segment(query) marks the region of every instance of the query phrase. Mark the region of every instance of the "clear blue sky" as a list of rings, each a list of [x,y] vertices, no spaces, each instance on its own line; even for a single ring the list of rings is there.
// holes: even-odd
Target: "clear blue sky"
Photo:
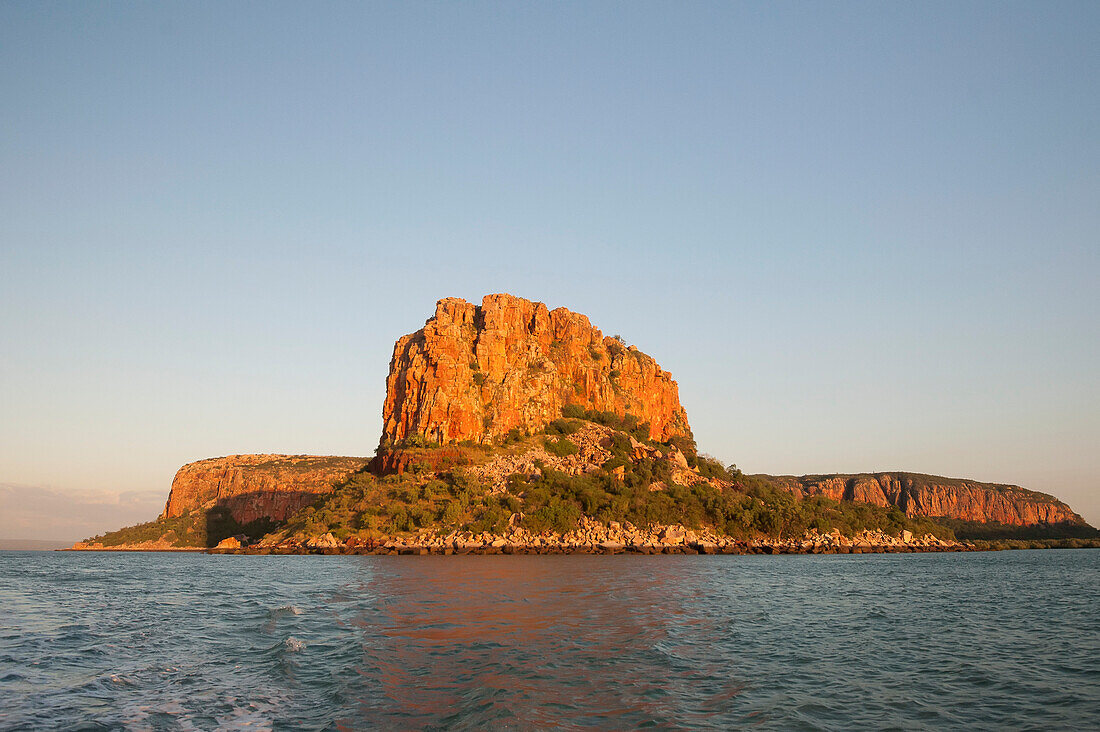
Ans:
[[[892,3],[1,3],[0,20],[0,538],[77,538],[157,515],[180,463],[247,451],[369,455],[376,446],[392,341],[423,324],[438,298],[505,291],[586,313],[607,334],[621,333],[674,373],[701,448],[750,472],[795,473],[899,469],[1014,483],[1057,494],[1097,524],[1100,516],[1100,3]]]

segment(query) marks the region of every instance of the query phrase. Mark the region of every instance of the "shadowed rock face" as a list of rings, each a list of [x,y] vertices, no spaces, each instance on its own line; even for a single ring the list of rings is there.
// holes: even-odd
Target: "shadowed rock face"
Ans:
[[[838,500],[852,500],[885,507],[897,506],[910,516],[945,517],[970,521],[991,522],[1020,526],[1068,522],[1083,523],[1083,519],[1068,506],[1052,496],[1011,485],[995,484],[906,473],[876,473],[852,475],[803,476],[799,477],[785,476],[767,477],[773,483],[799,497],[821,495]]]
[[[691,435],[686,413],[679,401],[677,383],[652,358],[601,333],[585,316],[560,308],[551,311],[543,304],[504,294],[485,296],[480,307],[455,297],[438,301],[435,314],[421,330],[401,338],[395,345],[387,385],[382,442],[384,446],[416,435],[443,444],[462,441],[491,442],[514,428],[533,433],[558,417],[566,404],[624,415],[629,413],[650,424],[650,436],[663,441],[678,435]]]
[[[184,465],[175,476],[162,518],[173,518],[195,510],[225,507],[237,522],[244,524],[263,518],[281,521],[332,490],[333,486],[367,464],[368,458],[343,457],[268,455],[235,455],[202,460]]]

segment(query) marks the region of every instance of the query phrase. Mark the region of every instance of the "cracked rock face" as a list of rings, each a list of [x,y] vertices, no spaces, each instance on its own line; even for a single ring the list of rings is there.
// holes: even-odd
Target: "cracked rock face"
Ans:
[[[467,440],[482,443],[497,441],[515,427],[531,434],[562,415],[562,408],[570,403],[589,409],[633,415],[650,426],[650,437],[662,441],[691,432],[685,411],[679,402],[677,383],[651,357],[599,332],[584,315],[505,294],[486,295],[479,306],[454,297],[438,301],[434,316],[418,331],[397,340],[387,381],[387,396],[383,412],[383,446],[417,436],[442,445]]]

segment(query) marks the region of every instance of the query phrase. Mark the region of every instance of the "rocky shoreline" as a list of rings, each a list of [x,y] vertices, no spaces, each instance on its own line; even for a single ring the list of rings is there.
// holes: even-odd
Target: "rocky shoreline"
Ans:
[[[71,547],[55,550],[59,551],[89,551],[112,552],[164,552],[183,553],[210,552],[210,548],[200,547],[189,547],[167,546],[160,542],[147,542],[139,544],[124,544],[108,546],[92,542],[78,542]]]
[[[736,539],[707,530],[691,530],[679,524],[641,529],[632,525],[613,522],[606,525],[585,518],[578,529],[564,534],[548,532],[535,534],[517,526],[503,534],[454,532],[444,535],[428,531],[411,536],[362,540],[352,536],[341,542],[329,533],[302,541],[289,539],[244,546],[237,537],[228,539],[208,551],[212,553],[261,554],[345,554],[368,555],[557,554],[840,554],[937,552],[978,550],[974,544],[939,539],[931,535],[916,537],[906,530],[895,536],[878,531],[864,531],[852,537],[845,537],[838,531],[823,534],[812,530],[797,538],[783,539]]]

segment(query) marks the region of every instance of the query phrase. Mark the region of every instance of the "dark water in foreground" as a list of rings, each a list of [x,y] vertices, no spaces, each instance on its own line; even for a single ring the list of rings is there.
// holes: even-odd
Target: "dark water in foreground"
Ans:
[[[1100,550],[948,554],[833,556],[577,556],[343,557],[0,552],[0,728],[281,729],[538,728],[542,727],[836,729],[1096,729],[1100,722]]]

